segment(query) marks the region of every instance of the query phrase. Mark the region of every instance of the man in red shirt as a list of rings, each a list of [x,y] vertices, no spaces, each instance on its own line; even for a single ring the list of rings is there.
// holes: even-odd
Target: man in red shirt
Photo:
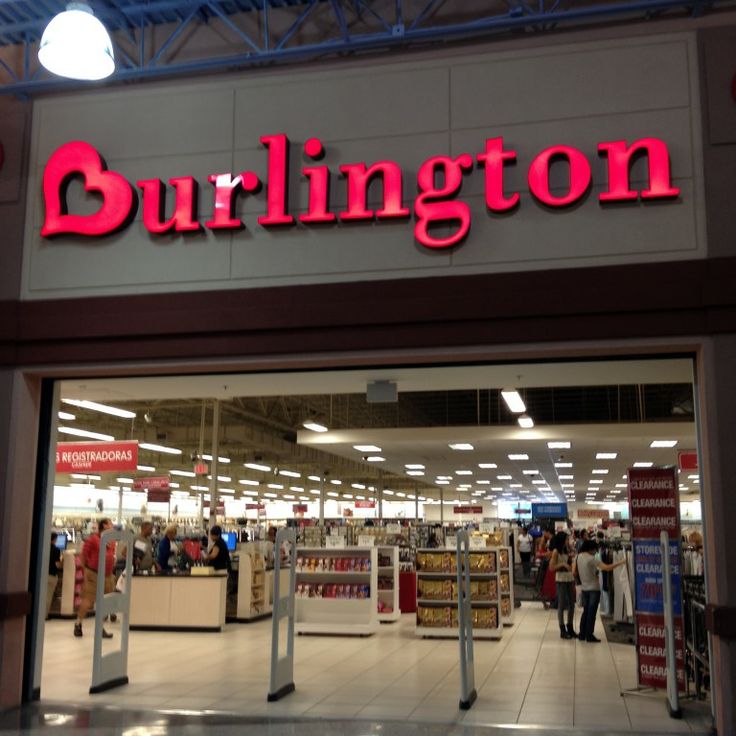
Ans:
[[[74,628],[74,636],[79,637],[83,636],[82,623],[90,609],[94,606],[96,597],[100,546],[100,535],[105,531],[113,527],[110,519],[104,518],[98,521],[98,531],[88,537],[84,544],[81,556],[84,572],[84,579],[81,594],[81,600],[77,612],[77,618]],[[114,592],[114,581],[113,570],[115,562],[114,544],[108,544],[105,553],[105,593]],[[112,638],[112,635],[103,628],[103,638]]]

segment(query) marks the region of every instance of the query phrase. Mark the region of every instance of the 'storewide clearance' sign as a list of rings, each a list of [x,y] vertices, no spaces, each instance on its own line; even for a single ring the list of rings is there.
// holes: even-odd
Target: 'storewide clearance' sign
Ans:
[[[128,226],[137,212],[140,191],[143,225],[151,235],[243,229],[247,225],[235,215],[237,197],[253,195],[265,187],[266,212],[257,218],[258,225],[265,228],[306,227],[415,218],[413,228],[415,241],[430,249],[454,247],[465,239],[471,229],[471,209],[460,197],[464,180],[475,173],[476,164],[483,171],[486,208],[490,214],[510,214],[520,206],[520,192],[509,191],[504,180],[507,168],[517,165],[517,152],[505,146],[503,137],[487,138],[481,152],[430,156],[419,166],[416,176],[416,195],[412,204],[406,201],[403,171],[398,163],[388,160],[366,163],[348,163],[337,166],[345,190],[346,208],[334,212],[329,196],[332,173],[327,164],[317,164],[325,155],[325,144],[316,136],[304,141],[301,154],[308,163],[299,170],[308,186],[308,209],[296,216],[290,212],[288,198],[291,163],[288,138],[284,133],[259,137],[267,156],[265,181],[252,170],[210,174],[206,179],[212,187],[212,217],[202,224],[197,217],[198,183],[191,175],[167,179],[174,192],[173,206],[167,206],[167,185],[159,178],[129,182],[122,174],[107,169],[102,154],[86,141],[73,141],[63,144],[50,157],[42,175],[46,217],[40,234],[47,238],[64,235],[105,236]],[[680,196],[680,189],[672,185],[668,145],[658,138],[647,137],[632,141],[617,140],[598,143],[596,153],[606,160],[607,187],[596,196],[600,204],[671,200]],[[555,211],[580,204],[589,197],[593,171],[587,154],[569,145],[554,145],[539,152],[528,164],[526,182],[535,201]],[[102,197],[100,210],[87,216],[67,212],[66,189],[72,177],[82,177],[85,189]],[[632,187],[630,172],[633,159],[646,157],[648,183],[640,189]],[[568,171],[567,186],[552,191],[550,169],[559,161]],[[378,207],[369,206],[369,187],[380,182],[383,196]],[[167,219],[164,212],[174,211]]]
[[[127,470],[136,470],[138,462],[138,441],[111,441],[109,442],[63,442],[57,443],[56,456],[56,471],[68,473],[73,472],[113,472]]]

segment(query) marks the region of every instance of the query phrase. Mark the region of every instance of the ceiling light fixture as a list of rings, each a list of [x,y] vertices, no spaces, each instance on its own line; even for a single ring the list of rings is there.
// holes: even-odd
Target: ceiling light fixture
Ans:
[[[425,470],[425,465],[421,464],[405,464],[405,468],[408,470]]]
[[[618,453],[612,452],[598,452],[596,455],[596,459],[601,460],[612,460],[617,459]]]
[[[182,455],[182,450],[176,448],[164,446],[156,444],[146,443],[140,443],[138,448],[150,451],[155,452],[178,455]]]
[[[509,454],[508,459],[512,461],[525,461],[529,460],[529,456],[526,454]]]
[[[79,2],[72,2],[66,5],[66,10],[54,16],[43,32],[39,46],[38,59],[47,70],[58,76],[73,79],[90,81],[103,79],[110,76],[115,70],[114,52],[110,36],[102,22],[96,17],[87,3]]]
[[[678,441],[676,440],[653,440],[650,444],[650,448],[671,448],[677,445]]]
[[[304,428],[315,432],[322,433],[329,431],[329,428],[325,425],[319,422],[313,418],[309,418],[304,421],[302,425]]]
[[[501,395],[505,402],[508,408],[511,412],[520,414],[526,412],[526,406],[518,391],[512,388],[508,388],[501,391]]]
[[[58,411],[58,418],[64,421],[71,421],[76,419],[76,415],[66,412],[62,411]]]
[[[653,462],[635,462],[633,465],[634,468],[649,468],[653,466]]]
[[[218,462],[222,463],[227,464],[231,462],[230,458],[222,457],[218,457]],[[203,454],[201,459],[208,461],[212,461],[212,456],[207,454]]]
[[[375,463],[380,462],[385,462],[385,458],[381,456],[375,455],[371,455],[365,459],[369,462]]]
[[[265,472],[270,472],[272,467],[258,463],[252,462],[250,463],[244,463],[244,467],[254,470]]]
[[[367,445],[354,445],[353,448],[360,452],[364,452],[375,453],[383,451],[381,448],[375,445],[365,444]]]
[[[571,442],[567,441],[551,441],[547,443],[548,449],[571,449]]]
[[[520,427],[526,429],[530,429],[534,427],[534,421],[530,416],[526,414],[522,414],[517,420]]]
[[[474,450],[474,446],[469,443],[452,443],[448,445],[450,449],[458,451],[470,451]]]
[[[482,469],[495,469],[498,467],[496,463],[480,463],[479,462],[478,467]]]
[[[114,436],[90,431],[86,430],[60,426],[57,431],[62,434],[66,434],[95,440],[106,441],[114,441]]]
[[[301,477],[301,473],[295,471],[287,470],[279,470],[278,474],[284,476],[296,478],[300,478]]]
[[[61,399],[61,402],[67,404],[78,407],[123,418],[127,418],[131,419],[137,416],[135,412],[86,400]]]

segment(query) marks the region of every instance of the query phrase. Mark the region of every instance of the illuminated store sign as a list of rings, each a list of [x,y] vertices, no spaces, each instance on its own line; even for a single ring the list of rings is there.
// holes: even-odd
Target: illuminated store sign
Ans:
[[[174,191],[173,213],[166,219],[167,185],[160,179],[138,180],[135,186],[119,173],[107,169],[101,154],[90,143],[75,141],[64,144],[52,154],[44,170],[43,187],[46,213],[41,235],[48,238],[65,235],[104,236],[125,228],[136,214],[140,189],[143,225],[151,235],[239,229],[252,226],[235,215],[236,198],[254,194],[265,186],[266,210],[256,221],[263,228],[345,224],[357,222],[414,219],[414,237],[421,245],[435,250],[460,244],[471,229],[471,207],[460,199],[464,178],[473,175],[476,165],[483,170],[486,208],[490,214],[510,213],[519,207],[520,193],[505,190],[504,172],[517,161],[516,151],[505,149],[502,137],[486,139],[482,153],[432,156],[421,164],[416,175],[417,194],[411,203],[404,188],[405,173],[397,162],[387,160],[339,165],[340,185],[345,187],[346,207],[338,212],[330,209],[330,180],[333,174],[327,164],[316,164],[325,154],[324,144],[317,137],[305,141],[302,154],[311,163],[301,168],[301,174],[308,183],[308,212],[294,216],[288,209],[288,180],[290,168],[289,141],[285,134],[262,136],[260,141],[267,151],[267,178],[263,182],[255,171],[210,174],[207,181],[213,186],[213,215],[203,224],[197,218],[197,182],[191,175],[167,180]],[[602,204],[673,199],[679,196],[680,189],[672,186],[668,146],[658,138],[643,138],[630,143],[622,140],[599,143],[598,154],[606,159],[607,188],[596,197]],[[539,203],[553,210],[570,207],[587,199],[592,179],[590,161],[581,150],[560,144],[543,150],[528,164],[527,179],[530,192]],[[86,216],[67,212],[66,189],[73,177],[82,177],[86,191],[101,196],[102,204],[97,212]],[[631,161],[645,155],[648,168],[648,184],[639,192],[631,183]],[[552,191],[549,172],[554,162],[561,162],[570,174],[563,191]],[[382,198],[378,207],[369,206],[369,189],[381,186]]]

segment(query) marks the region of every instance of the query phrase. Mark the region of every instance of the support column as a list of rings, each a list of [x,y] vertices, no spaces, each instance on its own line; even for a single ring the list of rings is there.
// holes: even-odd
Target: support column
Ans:
[[[218,500],[218,478],[219,464],[218,460],[219,448],[220,408],[220,401],[216,398],[213,403],[212,438],[212,454],[211,471],[212,479],[210,487],[210,529],[216,522],[216,512]]]
[[[325,519],[324,516],[325,503],[326,499],[325,480],[322,473],[320,473],[320,485],[319,508],[319,520],[320,526],[324,526]]]
[[[415,484],[415,521],[418,522],[419,520],[419,511],[418,484]]]
[[[732,697],[736,690],[736,639],[732,636],[736,623],[736,569],[728,552],[732,544],[733,530],[736,526],[736,506],[733,502],[733,490],[736,486],[736,465],[733,461],[733,418],[736,414],[736,393],[733,389],[733,377],[736,373],[736,336],[724,335],[707,339],[697,362],[696,393],[700,411],[700,445],[702,514],[704,526],[705,568],[708,605],[713,607],[715,629],[712,633],[712,659],[711,663],[716,727],[719,734],[736,733],[736,699]]]
[[[385,486],[383,471],[379,471],[379,478],[377,488],[378,510],[378,515],[379,521],[383,521],[383,493]]]
[[[200,427],[200,433],[198,459],[202,463],[202,456],[204,452],[204,436],[206,416],[206,403],[203,399],[202,403]],[[204,534],[204,491],[199,491],[199,530]],[[203,483],[198,484],[203,486]]]
[[[444,492],[443,488],[440,488],[440,522],[444,527]]]

